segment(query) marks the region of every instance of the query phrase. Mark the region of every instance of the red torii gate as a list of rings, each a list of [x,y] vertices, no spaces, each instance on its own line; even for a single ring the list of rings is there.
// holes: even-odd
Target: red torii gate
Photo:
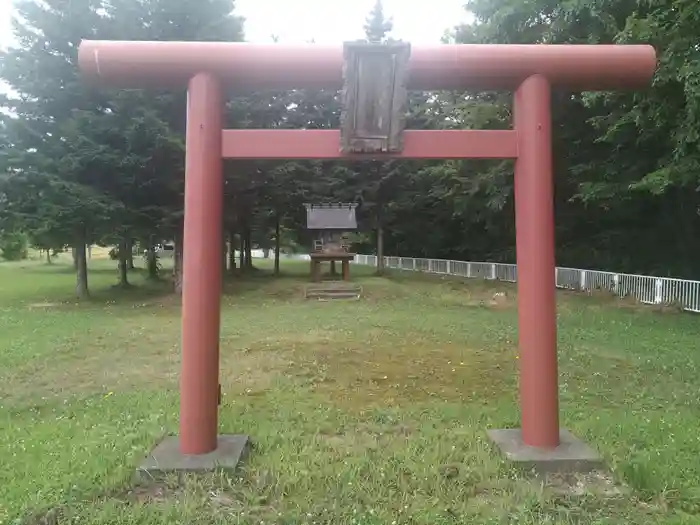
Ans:
[[[340,153],[340,131],[328,130],[222,130],[223,87],[247,89],[341,88],[342,82],[343,47],[263,45],[250,43],[83,41],[79,50],[79,65],[85,77],[109,86],[137,88],[188,88],[182,317],[182,348],[179,452],[184,455],[203,455],[216,451],[217,441],[222,215],[222,159],[361,159],[367,156]],[[522,444],[545,451],[560,445],[556,337],[553,183],[551,152],[550,88],[557,87],[580,91],[638,88],[648,84],[656,68],[655,50],[650,46],[588,45],[443,45],[413,48],[409,63],[409,90],[514,90],[514,129],[510,130],[406,131],[403,152],[373,156],[413,159],[515,158],[515,204],[517,248],[521,426]]]

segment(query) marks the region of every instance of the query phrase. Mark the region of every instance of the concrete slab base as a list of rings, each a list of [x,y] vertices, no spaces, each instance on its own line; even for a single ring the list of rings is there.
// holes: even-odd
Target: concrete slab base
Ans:
[[[520,429],[501,429],[487,431],[488,437],[508,460],[528,470],[533,469],[540,473],[586,473],[604,468],[604,464],[597,452],[566,430],[560,430],[560,445],[554,449],[541,449],[528,446],[523,443]]]
[[[171,474],[194,473],[202,473],[217,470],[225,470],[233,473],[247,453],[249,438],[244,435],[220,435],[218,439],[218,445],[216,450],[210,453],[201,455],[185,455],[180,453],[178,436],[168,436],[158,443],[155,447],[139,466],[136,474],[145,481],[161,478]]]

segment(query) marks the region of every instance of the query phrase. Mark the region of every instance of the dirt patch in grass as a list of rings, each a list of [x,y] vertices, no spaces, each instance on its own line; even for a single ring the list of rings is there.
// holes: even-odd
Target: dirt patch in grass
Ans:
[[[161,308],[176,311],[181,307],[182,301],[181,295],[170,292],[163,292],[163,293],[147,299],[140,303],[134,305],[134,308]]]
[[[346,409],[362,409],[373,405],[399,406],[415,402],[467,400],[483,401],[511,395],[517,379],[517,362],[515,344],[504,348],[474,349],[458,343],[441,341],[423,336],[404,339],[379,328],[370,328],[361,334],[333,330],[315,329],[293,334],[273,334],[261,337],[242,348],[240,341],[223,341],[221,349],[222,383],[226,391],[239,391],[249,395],[262,394],[279,379],[290,380],[321,395]]]
[[[540,478],[544,486],[552,493],[567,496],[583,496],[592,494],[606,498],[617,497],[629,493],[629,488],[618,484],[609,473],[601,471],[596,471],[588,473],[582,474],[577,473],[559,474],[550,474]]]
[[[368,434],[361,432],[352,430],[342,434],[330,435],[320,435],[318,441],[320,446],[331,450],[333,454],[340,457],[361,455],[370,450],[375,450],[379,448],[380,440],[378,436]]]
[[[160,354],[145,352],[141,354],[131,354],[108,356],[104,354],[78,358],[71,357],[57,360],[51,363],[23,367],[5,379],[0,390],[0,397],[19,405],[29,402],[34,403],[38,399],[46,399],[76,395],[86,395],[98,393],[108,395],[112,392],[128,390],[134,388],[174,388],[177,383],[177,358],[167,353]],[[68,363],[75,359],[74,366]]]
[[[488,302],[488,306],[492,308],[497,310],[506,309],[512,309],[517,307],[517,302],[514,297],[509,296],[507,292],[503,291],[494,293],[492,297]]]
[[[185,490],[185,486],[178,483],[176,479],[171,482],[160,482],[140,483],[128,488],[121,493],[113,496],[112,497],[125,503],[139,505],[159,503],[169,500],[180,498],[184,495]]]
[[[38,303],[33,303],[26,305],[30,309],[44,309],[53,308],[61,305],[59,303],[51,302],[36,302]]]
[[[277,379],[281,377],[291,364],[289,353],[282,351],[257,351],[249,349],[235,351],[222,344],[220,362],[220,380],[225,394],[243,394],[249,396],[261,395],[272,387]]]
[[[166,333],[159,337],[155,336],[139,341],[123,343],[112,348],[98,350],[99,341],[94,341],[95,353],[88,355],[78,352],[56,353],[56,358],[48,362],[32,362],[6,375],[0,389],[0,398],[17,405],[32,404],[39,399],[76,395],[117,392],[135,389],[155,389],[176,390],[178,386],[180,357],[179,334]],[[287,369],[289,362],[284,353],[239,351],[223,340],[220,350],[221,367],[220,376],[224,393],[251,394],[263,391],[271,386],[276,378]]]
[[[64,515],[65,509],[59,507],[55,507],[48,510],[26,516],[24,519],[15,523],[21,523],[21,525],[58,525],[61,521]]]
[[[447,278],[443,280],[435,280],[431,283],[423,283],[423,294],[427,297],[434,299],[443,305],[456,305],[470,307],[490,308],[496,310],[511,310],[517,308],[517,296],[516,289],[512,284],[495,281],[473,281],[467,282]]]
[[[515,380],[516,366],[515,353],[508,351],[479,351],[455,344],[433,343],[427,341],[399,342],[400,349],[377,346],[349,346],[315,345],[296,355],[288,371],[312,389],[346,408],[361,408],[376,404],[387,406],[399,406],[409,402],[467,400],[481,400],[497,398],[508,394],[509,390],[503,384],[511,384]]]

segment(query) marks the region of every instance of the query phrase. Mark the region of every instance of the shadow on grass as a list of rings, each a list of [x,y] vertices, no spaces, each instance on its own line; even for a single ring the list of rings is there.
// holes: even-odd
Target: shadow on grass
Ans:
[[[307,261],[283,261],[281,270],[278,274],[274,274],[273,261],[260,260],[258,264],[252,269],[235,275],[225,275],[223,295],[229,297],[240,297],[266,290],[273,296],[279,297],[282,291],[287,292],[282,295],[294,295],[295,291],[301,291],[305,285],[311,284],[310,274]],[[353,266],[351,270],[351,277],[350,282],[362,282],[367,278],[373,276],[373,268],[358,266]],[[335,276],[326,271],[322,276],[322,282],[342,282],[342,277],[339,273]]]
[[[101,287],[90,291],[90,296],[83,302],[90,303],[99,303],[112,302],[122,304],[150,301],[168,297],[174,294],[171,281],[167,279],[151,280],[144,279],[136,284],[131,284],[125,287],[115,284],[108,287]]]
[[[90,297],[80,302],[101,304],[107,302],[128,306],[132,304],[155,302],[174,304],[179,304],[180,296],[175,293],[172,280],[169,275],[165,274],[156,280],[148,280],[146,271],[142,269],[131,270],[129,274],[130,280],[129,286],[123,287],[116,282],[116,271],[99,269],[90,271],[90,276],[102,274],[114,274],[115,280],[110,286],[90,287]],[[276,292],[280,289],[290,290],[293,295],[295,280],[301,287],[305,282],[304,274],[295,270],[289,271],[285,268],[279,275],[275,275],[272,269],[256,267],[250,270],[233,275],[225,274],[222,289],[222,297],[242,299],[268,291],[271,297],[280,295]]]
[[[245,298],[250,295],[254,295],[266,290],[272,292],[271,296],[277,295],[275,292],[276,284],[283,284],[282,288],[289,290],[295,289],[293,285],[296,281],[300,286],[303,282],[302,275],[293,271],[291,272],[286,271],[275,274],[273,269],[256,267],[233,275],[226,275],[224,281],[222,291],[222,296],[232,299],[236,298],[240,299]]]
[[[11,270],[18,270],[24,272],[41,275],[73,275],[77,272],[72,265],[54,264],[38,264],[30,262],[6,267]],[[117,269],[116,264],[111,268],[101,263],[99,266],[88,266],[88,275],[100,275],[117,274]],[[129,272],[144,272],[139,267]]]

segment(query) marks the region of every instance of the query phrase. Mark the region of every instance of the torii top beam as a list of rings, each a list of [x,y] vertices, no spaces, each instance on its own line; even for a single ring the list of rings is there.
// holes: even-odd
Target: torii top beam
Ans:
[[[129,88],[184,88],[191,77],[201,72],[209,72],[219,77],[227,87],[238,89],[340,88],[342,84],[343,46],[261,44],[222,42],[86,41],[79,46],[79,65],[85,77],[104,85]],[[482,45],[459,44],[418,47],[413,48],[409,64],[409,88],[417,90],[514,90],[527,78],[535,74],[543,74],[553,86],[580,91],[631,89],[647,86],[656,69],[656,55],[653,47],[645,45]]]

